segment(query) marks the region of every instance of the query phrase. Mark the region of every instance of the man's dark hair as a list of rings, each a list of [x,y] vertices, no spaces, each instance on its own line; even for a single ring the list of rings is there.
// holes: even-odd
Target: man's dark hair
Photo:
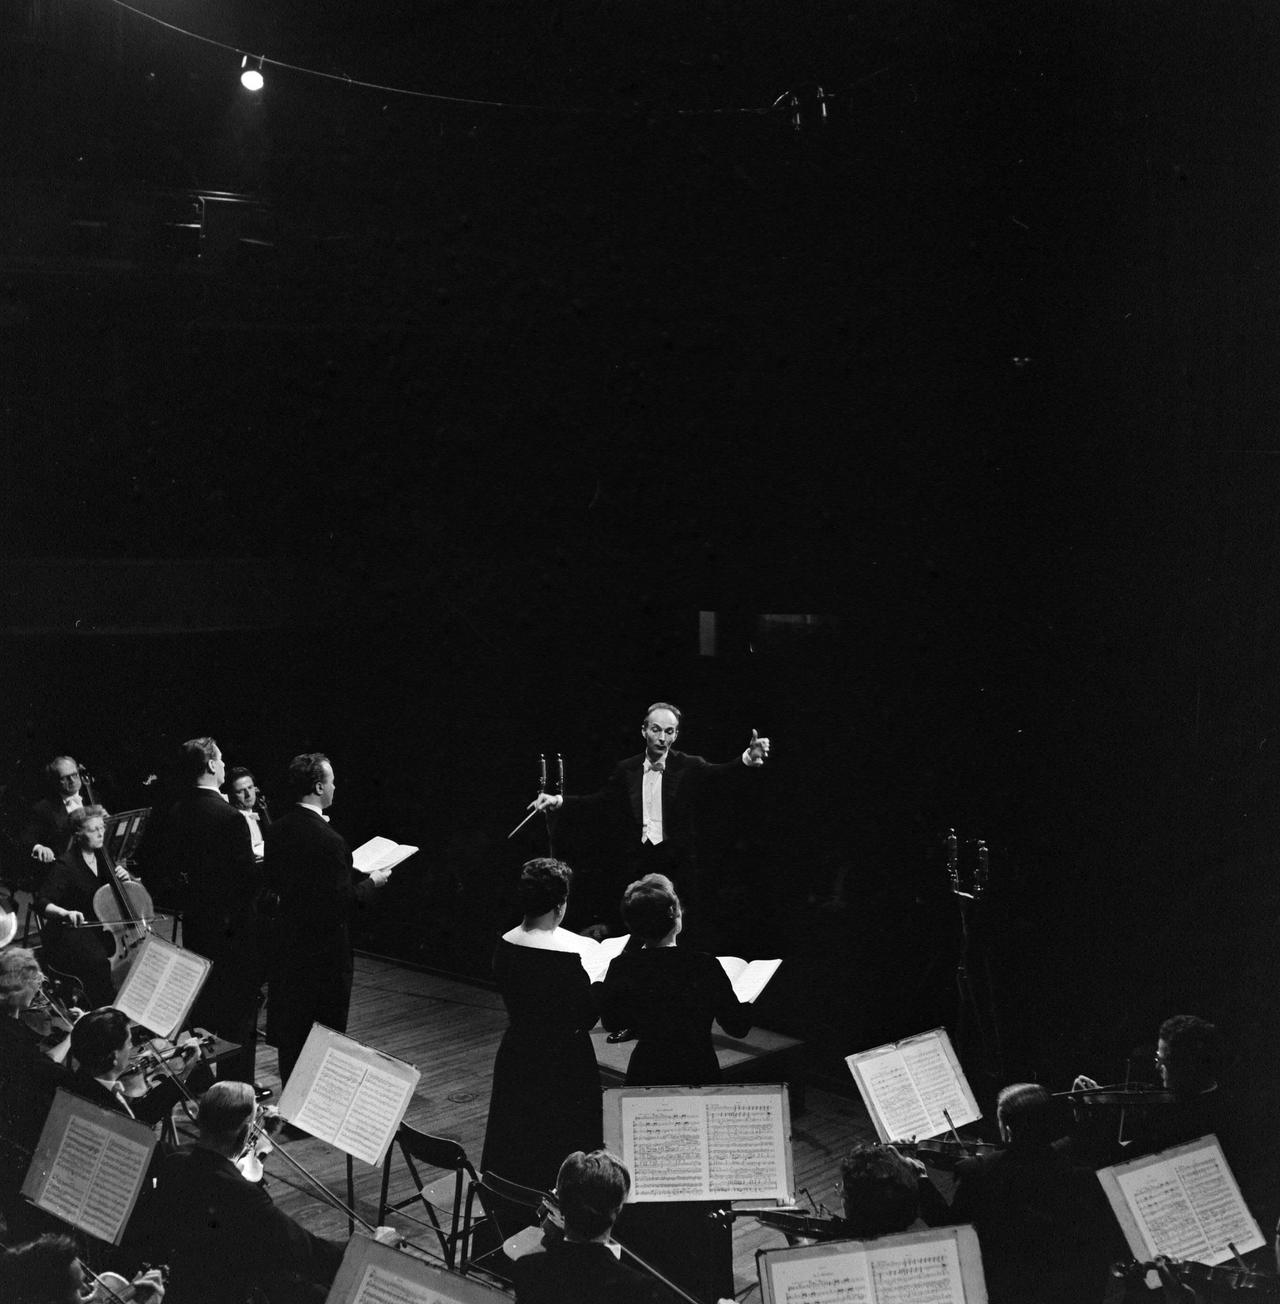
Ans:
[[[559,860],[544,857],[531,860],[522,867],[518,888],[518,898],[523,913],[526,917],[544,914],[567,900],[572,882],[573,873],[570,867]]]
[[[623,919],[630,933],[646,942],[658,942],[670,932],[680,911],[680,903],[671,880],[660,874],[649,874],[632,883],[625,889],[621,909]]]
[[[315,752],[295,756],[290,763],[288,771],[288,781],[291,794],[295,799],[301,799],[313,793],[316,786],[325,780],[325,767],[330,765],[328,757],[324,753]]]
[[[199,780],[207,771],[208,764],[214,761],[219,750],[216,742],[212,737],[203,736],[188,740],[181,745],[179,768],[182,777],[191,782]]]
[[[841,1178],[845,1215],[851,1236],[869,1238],[905,1231],[919,1215],[919,1176],[917,1170],[889,1145],[862,1143],[846,1154],[841,1163]]]
[[[1205,1090],[1214,1085],[1217,1080],[1222,1058],[1222,1040],[1217,1026],[1195,1015],[1183,1014],[1169,1017],[1160,1026],[1158,1035],[1167,1045],[1166,1065],[1172,1080],[1170,1085],[1179,1090]]]
[[[997,1096],[997,1118],[1008,1130],[1016,1144],[1050,1145],[1061,1134],[1053,1100],[1046,1088],[1035,1083],[1015,1083],[1002,1089]]]
[[[91,1077],[103,1076],[110,1070],[118,1050],[129,1037],[129,1020],[125,1014],[112,1007],[88,1012],[77,1021],[72,1030],[70,1049],[80,1068]]]
[[[247,767],[237,766],[227,772],[226,786],[229,792],[234,786],[235,782],[243,778],[248,777],[256,787],[256,780],[253,774]]]
[[[612,1227],[628,1197],[631,1187],[631,1177],[625,1165],[607,1150],[599,1149],[591,1152],[575,1151],[562,1162],[556,1182],[556,1192],[567,1229],[586,1239],[595,1238]]]
[[[0,1297],[8,1304],[63,1304],[71,1295],[71,1268],[78,1256],[77,1245],[70,1235],[46,1233],[35,1240],[0,1251]]]

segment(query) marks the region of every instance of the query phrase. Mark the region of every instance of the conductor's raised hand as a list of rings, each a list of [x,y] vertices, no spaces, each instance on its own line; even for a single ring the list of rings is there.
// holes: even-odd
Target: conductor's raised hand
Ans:
[[[753,729],[750,742],[747,749],[748,759],[747,763],[754,766],[762,766],[770,753],[770,740],[766,737],[760,737],[755,729]]]
[[[526,809],[532,811],[541,811],[547,809],[556,809],[562,805],[564,799],[561,795],[542,792],[530,803]]]

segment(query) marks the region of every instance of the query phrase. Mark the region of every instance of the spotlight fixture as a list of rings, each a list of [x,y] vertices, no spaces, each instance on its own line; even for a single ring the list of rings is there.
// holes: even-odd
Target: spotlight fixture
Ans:
[[[262,68],[265,56],[258,56],[255,66],[250,64],[250,56],[245,55],[242,60],[242,70],[240,76],[240,81],[243,87],[252,92],[258,92],[262,90],[265,83]]]

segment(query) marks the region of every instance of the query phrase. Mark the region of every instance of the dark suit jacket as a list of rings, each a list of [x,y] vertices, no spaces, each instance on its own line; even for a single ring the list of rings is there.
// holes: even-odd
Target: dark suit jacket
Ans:
[[[181,1097],[182,1093],[176,1084],[166,1079],[143,1096],[129,1099],[127,1110],[117,1096],[84,1071],[77,1069],[70,1075],[65,1084],[69,1090],[100,1107],[126,1116],[130,1114],[139,1121],[151,1125],[161,1122]]]
[[[673,750],[668,753],[662,783],[663,832],[673,854],[685,861],[692,859],[696,848],[696,807],[699,788],[708,778],[733,776],[747,771],[740,758],[721,764],[710,763],[703,757]],[[635,844],[639,843],[643,819],[642,796],[643,765],[646,754],[642,753],[618,763],[603,789],[593,794],[564,797],[565,810],[598,810]]]
[[[253,857],[251,837],[246,821],[214,789],[193,787],[170,808],[161,832],[161,845],[157,850],[161,872],[171,882],[183,874],[186,878],[183,945],[215,962],[210,982],[226,984],[234,969],[243,973],[245,986],[257,991],[261,978],[255,927],[255,903],[260,884],[260,873]]]
[[[60,798],[43,798],[32,805],[30,817],[24,829],[21,841],[21,850],[28,856],[33,846],[37,844],[48,846],[57,856],[66,850],[69,844],[70,834],[69,814]],[[87,804],[87,799],[82,795],[82,800]]]
[[[350,913],[353,906],[367,902],[377,890],[372,880],[353,869],[351,850],[343,837],[313,809],[297,805],[265,829],[266,865],[269,885],[279,894],[279,905],[275,933],[281,970],[323,971],[330,968],[351,971]]]
[[[653,1304],[673,1297],[661,1290],[655,1280],[618,1261],[606,1246],[596,1243],[554,1242],[544,1251],[525,1256],[516,1261],[513,1272],[516,1304],[638,1304]]]
[[[198,1145],[185,1145],[162,1159],[156,1169],[156,1191],[133,1220],[146,1223],[145,1234],[155,1260],[170,1264],[172,1297],[194,1304],[242,1304],[251,1286],[269,1287],[273,1279],[291,1277],[323,1287],[330,1285],[340,1265],[345,1246],[312,1235],[277,1208],[261,1184],[248,1182],[227,1158]]]

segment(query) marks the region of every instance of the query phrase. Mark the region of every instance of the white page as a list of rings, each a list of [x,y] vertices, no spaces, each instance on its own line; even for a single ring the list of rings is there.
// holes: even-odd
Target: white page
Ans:
[[[775,1304],[875,1304],[868,1261],[861,1245],[853,1245],[846,1252],[832,1253],[818,1257],[781,1259],[770,1264],[769,1273]]]
[[[756,960],[745,965],[737,975],[730,974],[735,995],[741,1001],[745,1003],[754,1002],[776,973],[782,962],[781,958],[769,960]]]
[[[959,1247],[956,1241],[948,1239],[922,1244],[877,1246],[874,1242],[867,1247],[876,1304],[964,1304],[965,1294],[961,1271]]]
[[[940,1034],[929,1034],[921,1038],[904,1041],[898,1045],[922,1103],[929,1116],[929,1131],[921,1134],[922,1138],[935,1136],[949,1129],[943,1110],[948,1111],[955,1128],[981,1117],[967,1098],[958,1076],[958,1067],[948,1055]]]
[[[117,1242],[150,1158],[152,1147],[128,1139],[74,1112],[67,1118],[66,1127],[43,1188],[36,1201],[40,1207],[92,1235],[109,1242]]]
[[[789,1200],[787,1156],[781,1097],[754,1094],[737,1097],[705,1097],[708,1190],[717,1198],[736,1200],[766,1199]]]
[[[368,1065],[352,1100],[346,1116],[333,1141],[339,1148],[372,1165],[376,1165],[390,1142],[407,1104],[414,1085],[394,1075]]]
[[[621,1106],[624,1159],[633,1176],[633,1199],[673,1201],[709,1199],[706,1166],[707,1125],[702,1099],[696,1096],[651,1098],[628,1096],[622,1099]]]
[[[897,1049],[890,1047],[862,1055],[848,1057],[848,1061],[863,1092],[883,1142],[932,1136],[930,1117],[901,1054]]]
[[[316,1136],[330,1141],[338,1135],[364,1078],[366,1066],[361,1059],[331,1046],[326,1048],[323,1058],[301,1108],[290,1122]]]
[[[146,938],[134,960],[114,1002],[114,1007],[156,1035],[170,1037],[176,1033],[186,1018],[211,968],[209,960],[150,935]]]
[[[390,839],[378,836],[368,840],[352,853],[353,866],[357,871],[367,874],[379,869],[391,869],[418,851],[418,847],[405,844],[398,844]]]

